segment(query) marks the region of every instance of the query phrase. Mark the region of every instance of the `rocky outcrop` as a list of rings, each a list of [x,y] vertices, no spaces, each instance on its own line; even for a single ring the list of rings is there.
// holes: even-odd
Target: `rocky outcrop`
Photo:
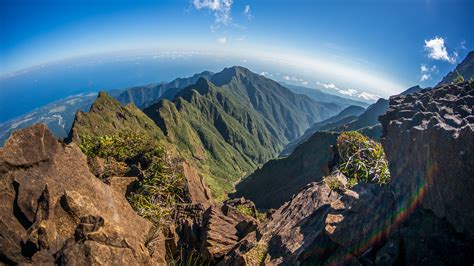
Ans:
[[[396,193],[399,199],[411,199],[417,201],[421,207],[431,210],[438,218],[446,218],[458,232],[474,237],[474,175],[474,117],[472,112],[474,105],[474,85],[466,82],[460,84],[443,86],[409,95],[400,95],[391,98],[389,111],[380,118],[384,128],[382,142],[388,158]]]
[[[121,192],[102,182],[90,173],[85,157],[75,144],[65,145],[53,137],[45,125],[36,125],[30,128],[15,132],[0,151],[1,192],[0,197],[0,261],[7,264],[20,263],[105,264],[138,265],[162,261],[162,258],[152,257],[146,245],[152,224],[135,213]]]
[[[243,213],[237,208],[238,204],[225,204],[209,207],[204,214],[203,219],[203,223],[201,237],[202,244],[201,249],[201,253],[205,260],[216,262],[220,260],[223,256],[229,252],[236,243],[250,233],[256,230],[257,226],[257,219]]]
[[[472,206],[473,198],[473,120],[474,93],[473,84],[461,84],[444,86],[411,94],[391,97],[388,113],[380,118],[384,133],[382,141],[388,157],[392,180],[388,185],[362,183],[348,190],[332,191],[324,182],[312,183],[277,210],[269,222],[257,229],[256,234],[250,234],[238,242],[223,259],[222,265],[260,264],[273,265],[312,265],[316,264],[335,265],[357,264],[370,265],[431,265],[435,264],[470,265],[474,261],[472,232],[474,211]]]

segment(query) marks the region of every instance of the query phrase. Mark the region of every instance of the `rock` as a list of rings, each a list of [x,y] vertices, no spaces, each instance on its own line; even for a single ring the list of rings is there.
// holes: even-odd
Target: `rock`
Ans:
[[[226,254],[231,250],[234,245],[248,234],[256,230],[257,226],[257,220],[250,216],[243,214],[235,208],[229,205],[224,204],[209,207],[204,214],[203,219],[203,223],[201,237],[202,246],[201,247],[201,253],[205,260],[217,262]]]
[[[138,178],[136,177],[121,177],[113,176],[104,180],[105,183],[108,184],[119,193],[125,197],[127,197],[131,191],[136,190]]]
[[[152,261],[149,252],[145,245],[152,224],[135,213],[123,195],[110,186],[97,179],[89,170],[85,157],[75,144],[65,145],[53,137],[45,125],[39,124],[27,129],[15,132],[0,151],[1,192],[0,197],[0,258],[3,263],[26,263],[103,264],[148,264]]]
[[[413,201],[426,209],[432,210],[437,217],[446,218],[459,233],[466,233],[470,238],[474,238],[474,203],[474,168],[474,125],[471,116],[474,106],[471,95],[474,91],[473,85],[466,82],[461,84],[447,85],[411,95],[412,97],[395,96],[390,99],[390,107],[386,114],[380,117],[384,129],[382,143],[389,161],[389,166],[393,179],[394,190],[400,201]],[[428,110],[419,107],[426,106]]]
[[[473,144],[473,128],[471,116],[473,104],[469,102],[474,90],[468,82],[425,90],[406,96],[402,95],[391,98],[389,111],[380,119],[384,128],[382,142],[387,153],[392,179],[388,185],[362,183],[348,190],[331,191],[324,183],[311,183],[276,211],[269,222],[257,229],[261,236],[248,235],[237,243],[223,259],[222,264],[240,265],[254,263],[253,256],[262,259],[255,264],[278,265],[311,265],[315,263],[327,265],[395,265],[441,264],[470,265],[474,259],[472,252],[474,248],[473,233],[474,199]]]
[[[210,190],[205,183],[203,177],[198,173],[196,169],[187,163],[182,161],[183,170],[184,176],[185,174],[187,184],[186,185],[187,194],[190,202],[193,204],[201,204],[207,208],[213,201]]]

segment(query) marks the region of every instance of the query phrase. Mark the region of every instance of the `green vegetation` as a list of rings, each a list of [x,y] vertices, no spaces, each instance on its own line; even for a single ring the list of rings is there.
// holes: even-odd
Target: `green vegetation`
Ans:
[[[247,263],[249,263],[249,265],[264,265],[264,262],[268,253],[268,248],[267,244],[263,243],[257,243],[255,247],[254,247],[248,252],[245,255],[247,259]]]
[[[325,183],[331,190],[336,191],[342,191],[344,188],[344,184],[334,175],[330,175],[323,177],[323,179]]]
[[[464,77],[461,75],[457,69],[455,69],[457,75],[452,82],[452,84],[456,84],[461,83],[465,81]]]
[[[341,162],[340,161],[339,169],[348,179],[348,185],[352,186],[359,182],[372,182],[380,184],[387,184],[390,180],[390,174],[387,161],[381,144],[374,141],[355,131],[350,131],[341,133],[337,140],[337,147]]]
[[[169,222],[177,206],[186,201],[184,188],[185,180],[182,169],[180,165],[180,160],[167,154],[156,142],[146,135],[138,134],[131,131],[122,131],[116,134],[99,136],[93,138],[89,136],[82,136],[80,147],[88,157],[89,164],[93,172],[97,172],[93,163],[98,158],[104,159],[105,168],[114,168],[117,163],[126,168],[121,170],[122,173],[130,172],[134,167],[139,173],[138,189],[129,196],[129,200],[133,208],[142,216],[150,220],[156,224],[160,224]],[[111,175],[103,173],[98,177],[106,178]],[[110,166],[110,162],[116,163]]]
[[[238,211],[244,215],[250,216],[251,217],[255,217],[256,215],[256,213],[254,213],[253,209],[245,205],[238,205],[236,208]]]

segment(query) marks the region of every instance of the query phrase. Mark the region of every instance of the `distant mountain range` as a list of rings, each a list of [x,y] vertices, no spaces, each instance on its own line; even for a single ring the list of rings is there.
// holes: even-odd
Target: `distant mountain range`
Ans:
[[[284,86],[288,88],[295,93],[302,94],[306,95],[318,101],[338,104],[344,108],[351,105],[359,106],[363,107],[367,107],[371,103],[364,102],[342,97],[324,92],[318,89],[314,88],[309,88],[301,86],[292,85],[280,82]]]
[[[46,123],[54,135],[60,138],[66,138],[73,122],[76,111],[85,111],[89,109],[97,96],[97,92],[72,96],[56,101],[36,109],[31,112],[19,117],[0,124],[0,147],[14,130],[27,127],[37,123]],[[120,102],[124,104],[133,103],[141,109],[148,107],[162,99],[173,99],[176,94],[184,88],[195,83],[201,77],[210,79],[215,74],[209,71],[205,71],[186,78],[179,78],[167,83],[156,83],[119,90],[108,91],[108,94],[115,98]],[[305,94],[322,103],[331,103],[344,108],[348,102],[363,106],[365,103],[359,102],[328,94],[311,89],[300,87],[296,88],[290,85],[286,85],[294,90],[300,90],[296,93]],[[321,96],[321,99],[316,98]]]

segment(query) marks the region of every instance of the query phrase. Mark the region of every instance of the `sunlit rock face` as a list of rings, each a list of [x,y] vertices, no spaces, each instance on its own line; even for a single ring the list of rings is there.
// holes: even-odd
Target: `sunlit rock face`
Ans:
[[[437,217],[444,218],[460,233],[466,233],[471,239],[474,235],[474,167],[474,118],[472,111],[474,104],[474,88],[472,83],[465,82],[453,85],[446,85],[429,90],[425,90],[413,94],[393,96],[390,100],[390,107],[386,114],[380,117],[384,129],[382,142],[389,161],[389,166],[392,174],[394,190],[397,194],[398,201],[405,202],[407,208],[417,204],[426,209],[432,210]]]
[[[107,185],[90,173],[85,156],[75,144],[66,145],[54,138],[44,123],[15,132],[0,151],[0,187],[1,191],[0,218],[0,262],[8,264],[112,264],[131,265],[157,263],[163,259],[151,256],[145,245],[152,224],[134,212],[124,196],[111,186]]]

